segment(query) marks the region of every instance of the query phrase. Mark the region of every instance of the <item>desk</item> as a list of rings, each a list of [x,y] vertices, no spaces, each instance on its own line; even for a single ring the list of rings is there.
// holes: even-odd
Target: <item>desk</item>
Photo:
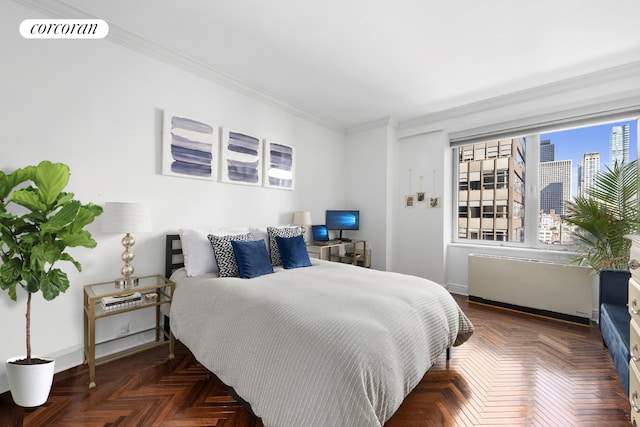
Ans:
[[[307,249],[310,254],[317,255],[317,259],[325,260],[343,262],[366,267],[370,267],[370,257],[368,256],[366,240],[359,240],[355,239],[350,241],[344,241],[336,243],[323,245],[319,245],[312,243],[307,244]],[[344,255],[339,254],[342,248],[344,248]],[[359,249],[358,245],[362,245]]]

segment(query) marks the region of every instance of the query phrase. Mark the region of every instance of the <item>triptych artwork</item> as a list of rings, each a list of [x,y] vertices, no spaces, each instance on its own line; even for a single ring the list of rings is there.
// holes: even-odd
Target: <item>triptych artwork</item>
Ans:
[[[162,173],[166,175],[201,179],[246,185],[293,190],[295,182],[295,151],[293,146],[278,142],[267,140],[250,133],[224,127],[220,128],[217,124],[165,110],[163,124],[163,140]]]

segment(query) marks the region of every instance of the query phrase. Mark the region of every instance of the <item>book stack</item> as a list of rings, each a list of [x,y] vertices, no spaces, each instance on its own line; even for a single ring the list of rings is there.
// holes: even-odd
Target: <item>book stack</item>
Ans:
[[[136,305],[140,304],[142,297],[139,292],[133,292],[131,293],[114,296],[103,297],[100,302],[102,307],[104,311],[110,311],[119,310],[136,306]]]

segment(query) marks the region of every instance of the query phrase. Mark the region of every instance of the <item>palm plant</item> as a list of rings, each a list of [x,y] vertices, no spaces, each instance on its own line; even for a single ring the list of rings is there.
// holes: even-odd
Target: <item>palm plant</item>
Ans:
[[[609,168],[596,176],[592,187],[587,190],[586,196],[579,196],[572,202],[567,202],[565,206],[565,220],[578,227],[573,235],[581,242],[580,253],[572,262],[573,264],[590,265],[596,273],[603,269],[626,270],[629,257],[631,242],[623,236],[638,232],[640,224],[638,192],[640,188],[638,160],[625,164],[614,164],[613,168]]]

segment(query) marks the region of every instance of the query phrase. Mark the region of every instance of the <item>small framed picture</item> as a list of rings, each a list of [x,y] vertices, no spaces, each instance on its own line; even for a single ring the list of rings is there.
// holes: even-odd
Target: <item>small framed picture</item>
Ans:
[[[421,192],[423,191],[416,193],[416,199],[417,203],[421,203],[426,202],[426,196],[425,192]]]
[[[439,208],[441,205],[441,199],[438,197],[431,197],[433,198],[429,198],[429,206],[432,208]]]
[[[416,203],[414,194],[410,194],[412,195],[406,195],[405,198],[405,207],[407,208],[411,208],[415,207],[415,203]]]

